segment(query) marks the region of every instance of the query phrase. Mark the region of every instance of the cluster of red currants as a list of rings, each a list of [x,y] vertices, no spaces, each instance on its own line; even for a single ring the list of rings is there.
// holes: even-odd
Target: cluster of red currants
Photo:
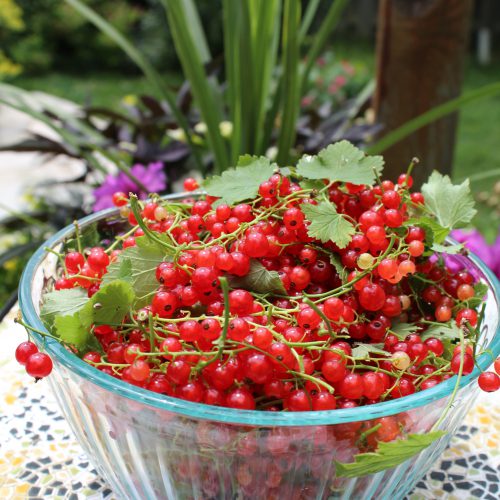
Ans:
[[[95,247],[84,253],[70,251],[64,258],[64,274],[56,281],[55,289],[86,287],[89,297],[96,293],[109,264],[144,236],[168,234],[173,257],[156,266],[157,289],[148,304],[125,319],[121,325],[94,325],[93,332],[101,349],[87,352],[83,359],[108,374],[149,390],[187,400],[237,409],[279,411],[326,410],[348,408],[406,396],[430,388],[457,373],[470,374],[474,368],[473,346],[462,343],[449,349],[438,333],[426,336],[428,328],[454,321],[471,344],[475,339],[480,318],[468,301],[475,296],[474,277],[465,270],[454,274],[428,257],[425,229],[406,223],[412,212],[418,211],[424,201],[422,193],[410,193],[412,177],[403,174],[396,184],[387,180],[374,187],[326,182],[322,198],[335,204],[338,213],[354,224],[355,233],[346,246],[318,240],[309,233],[310,222],[301,207],[307,204],[317,204],[320,197],[317,189],[305,189],[287,177],[277,173],[261,184],[256,199],[232,206],[222,203],[214,205],[214,197],[193,198],[174,204],[151,200],[143,205],[140,216],[129,209],[125,193],[115,193],[114,202],[133,227],[122,239],[122,250]],[[479,376],[480,387],[490,392],[499,388],[500,378],[493,371]],[[413,327],[413,333],[398,336],[396,325],[406,323]],[[189,178],[184,186],[190,190],[198,188],[195,180]],[[34,370],[33,377],[45,376]],[[28,374],[31,356],[27,360]]]
[[[51,358],[45,353],[39,352],[38,348],[32,341],[25,341],[18,345],[15,352],[15,357],[18,363],[25,367],[27,374],[38,380],[47,376],[52,372],[53,364]]]

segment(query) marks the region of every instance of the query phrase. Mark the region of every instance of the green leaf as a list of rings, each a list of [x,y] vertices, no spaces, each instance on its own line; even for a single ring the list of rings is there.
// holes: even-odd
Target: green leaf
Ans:
[[[108,37],[122,49],[127,55],[143,72],[150,84],[167,102],[179,125],[183,130],[191,147],[191,151],[198,166],[201,170],[203,164],[197,146],[196,148],[192,142],[189,123],[186,117],[177,105],[175,93],[171,91],[161,75],[156,70],[147,58],[137,49],[136,45],[129,40],[110,23],[90,7],[80,0],[64,0],[84,17],[100,30],[101,33]]]
[[[421,217],[419,218],[411,218],[406,221],[404,225],[406,227],[415,226],[420,227],[425,230],[426,236],[426,241],[430,246],[434,243],[442,244],[446,238],[451,230],[442,226],[437,222],[429,217]]]
[[[431,247],[431,251],[438,253],[455,254],[459,254],[464,248],[465,247],[461,244],[451,245],[443,245],[438,243],[434,243]]]
[[[81,310],[89,301],[87,291],[81,288],[74,288],[70,289],[66,289],[50,292],[43,296],[43,304],[41,308],[40,317],[46,326],[51,328],[54,322],[56,316],[70,316]]]
[[[192,27],[190,8],[186,8],[191,2],[160,0],[166,12],[171,35],[174,42],[175,48],[184,73],[190,85],[190,89],[202,117],[207,126],[207,137],[214,160],[214,167],[217,173],[223,171],[228,164],[228,156],[225,142],[219,131],[219,125],[222,121],[224,111],[220,94],[220,90],[216,84],[215,80],[208,77],[204,66],[206,53],[200,50],[200,44],[196,37],[197,29]]]
[[[441,339],[445,338],[452,340],[456,340],[460,339],[460,330],[454,321],[449,323],[439,324],[433,324],[428,327],[428,329],[421,333],[420,336],[423,341],[431,337],[435,337]]]
[[[446,434],[446,431],[436,431],[424,434],[410,434],[403,440],[398,440],[390,442],[379,442],[378,447],[376,452],[364,453],[356,455],[353,463],[346,464],[335,461],[337,476],[353,478],[377,473],[397,466],[419,453]]]
[[[273,293],[286,295],[287,293],[277,272],[267,270],[258,260],[252,259],[250,265],[250,269],[248,274],[242,277],[232,276],[227,276],[229,284],[233,289],[240,288],[253,292],[260,293]]]
[[[90,331],[90,325],[84,324],[80,316],[80,313],[76,312],[76,314],[64,316],[56,316],[54,323],[55,334],[59,337],[62,342],[70,344],[80,350],[94,349],[99,345],[95,337]]]
[[[356,359],[360,359],[362,360],[369,359],[371,354],[376,354],[386,356],[390,356],[390,353],[380,348],[384,344],[374,344],[358,343],[352,350],[352,357]]]
[[[310,72],[313,67],[316,63],[318,57],[328,41],[331,40],[331,36],[341,19],[345,9],[349,3],[349,0],[337,0],[334,2],[330,2],[330,6],[326,15],[323,14],[322,19],[312,38],[312,43],[305,58],[306,64],[302,74],[302,81],[301,85],[302,95],[304,95]],[[300,38],[304,36],[303,26],[301,26],[299,34]],[[306,11],[305,18],[310,17],[308,5],[308,10]]]
[[[206,191],[209,195],[219,197],[225,203],[232,204],[249,199],[253,198],[258,194],[258,190],[261,183],[267,180],[273,175],[276,165],[271,163],[269,158],[246,155],[241,157],[236,168],[227,170],[219,176],[214,176],[210,177],[204,181],[203,186]]]
[[[401,340],[405,339],[409,335],[418,331],[418,327],[414,324],[394,321],[390,329],[390,332],[397,336]]]
[[[301,176],[310,179],[327,179],[331,181],[348,182],[359,185],[372,185],[376,179],[376,175],[382,172],[384,161],[381,156],[365,156],[364,152],[347,141],[344,140],[331,145],[319,152],[317,156],[304,155],[299,161],[297,167],[297,173]]]
[[[333,265],[337,272],[343,283],[346,282],[348,274],[347,270],[343,264],[342,263],[340,256],[337,254],[329,254],[329,259],[331,264]]]
[[[301,2],[294,0],[285,0],[283,5],[282,38],[281,52],[282,58],[282,72],[281,76],[283,84],[281,90],[281,123],[278,136],[278,162],[282,165],[289,164],[291,151],[295,143],[297,124],[297,119],[299,115],[301,95],[300,68],[300,39],[299,34],[301,10]]]
[[[469,223],[477,212],[474,208],[474,201],[470,189],[468,179],[459,185],[453,185],[449,177],[438,172],[434,171],[431,175],[427,183],[422,186],[422,192],[425,198],[425,205],[430,212],[434,215],[441,226],[451,229],[465,226]]]
[[[485,283],[479,282],[474,285],[475,295],[466,301],[468,306],[468,307],[475,308],[482,304],[489,289]]]
[[[487,294],[489,290],[489,286],[482,282],[479,282],[475,284],[473,288],[474,288],[476,297],[483,299]]]
[[[309,222],[308,231],[309,236],[317,239],[324,243],[332,241],[341,249],[345,248],[351,240],[352,236],[355,232],[355,226],[341,214],[337,213],[335,205],[329,202],[322,202],[317,205],[309,204],[302,204],[301,209]]]
[[[299,184],[302,189],[307,189],[320,190],[325,187],[325,185],[322,180],[316,179],[305,179],[299,182]]]
[[[137,238],[137,246],[133,247],[129,247],[122,251],[117,260],[108,267],[108,272],[103,276],[102,286],[106,285],[116,280],[121,280],[130,283],[135,294],[135,299],[134,306],[137,308],[143,307],[148,304],[150,295],[158,288],[158,283],[155,276],[157,266],[163,261],[168,259],[164,248],[155,243],[150,242],[145,236]]]
[[[134,302],[135,296],[131,283],[121,280],[117,280],[103,286],[97,293],[93,295],[90,301],[78,314],[83,325],[100,324],[120,324],[123,319],[128,313],[131,307]]]

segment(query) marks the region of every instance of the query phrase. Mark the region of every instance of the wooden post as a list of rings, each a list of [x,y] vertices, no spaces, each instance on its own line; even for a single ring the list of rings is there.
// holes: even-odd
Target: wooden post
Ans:
[[[464,62],[468,40],[469,26],[472,10],[472,0],[380,0],[378,18],[377,47],[377,86],[374,99],[374,105],[378,121],[384,125],[383,134],[396,128],[416,116],[439,104],[460,95]],[[427,177],[429,172],[434,169],[450,173],[452,166],[458,115],[453,114],[421,129],[384,152],[386,163],[385,176],[393,179],[406,168],[412,157],[416,156],[422,161],[414,173],[415,182],[419,186]]]

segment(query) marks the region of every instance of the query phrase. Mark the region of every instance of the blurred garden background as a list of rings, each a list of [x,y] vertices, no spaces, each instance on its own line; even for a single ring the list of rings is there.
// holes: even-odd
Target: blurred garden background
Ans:
[[[147,190],[165,192],[182,189],[182,179],[229,167],[239,153],[265,154],[286,163],[302,152],[314,153],[331,142],[345,138],[368,149],[388,154],[390,172],[404,171],[413,156],[421,158],[422,179],[434,168],[451,175],[456,182],[469,178],[479,206],[473,248],[495,269],[500,217],[500,5],[493,0],[337,0],[333,1],[223,0],[0,0],[0,265],[0,305],[5,312],[13,302],[19,274],[31,252],[51,232],[87,212],[108,206],[110,189],[123,186],[143,193]],[[429,109],[438,109],[428,127],[396,138],[390,132]],[[459,121],[435,107],[454,100],[457,104],[446,111],[459,110]]]

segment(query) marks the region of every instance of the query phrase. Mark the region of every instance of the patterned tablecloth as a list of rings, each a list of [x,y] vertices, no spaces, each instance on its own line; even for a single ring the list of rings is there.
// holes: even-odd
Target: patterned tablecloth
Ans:
[[[104,480],[97,474],[73,436],[46,384],[42,381],[35,384],[15,361],[13,353],[17,344],[26,339],[24,329],[13,323],[14,310],[0,327],[0,499],[50,498],[55,499],[109,499],[115,497]],[[500,498],[500,402],[497,395],[484,395],[480,398],[442,458],[409,496],[408,500],[441,498],[452,499],[467,499],[476,498],[494,500]]]

